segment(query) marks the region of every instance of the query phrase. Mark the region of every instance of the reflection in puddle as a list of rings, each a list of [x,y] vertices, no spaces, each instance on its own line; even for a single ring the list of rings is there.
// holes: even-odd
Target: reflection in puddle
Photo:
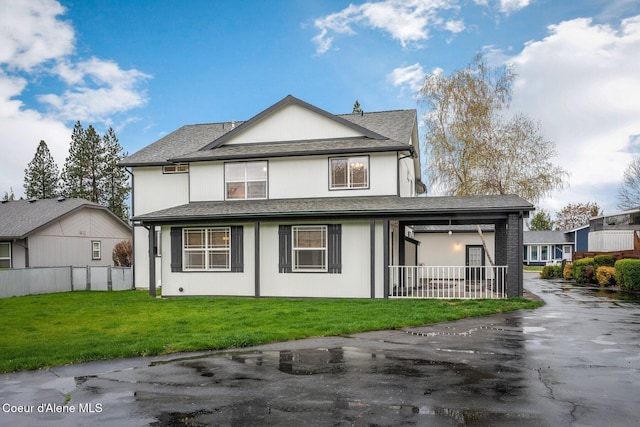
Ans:
[[[546,330],[546,328],[542,327],[523,327],[523,333],[528,334],[539,332],[542,332]]]

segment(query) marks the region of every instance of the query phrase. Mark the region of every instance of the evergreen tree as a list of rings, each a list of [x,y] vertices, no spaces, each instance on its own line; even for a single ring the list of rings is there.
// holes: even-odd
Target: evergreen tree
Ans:
[[[10,186],[10,190],[4,192],[4,195],[1,200],[4,201],[11,201],[15,200],[15,197],[13,189]]]
[[[550,214],[543,210],[541,210],[533,216],[531,220],[528,225],[530,231],[548,231],[553,229],[553,222],[551,219]]]
[[[90,199],[91,193],[88,183],[89,171],[88,153],[85,135],[85,131],[79,120],[75,125],[71,137],[71,141],[69,151],[69,155],[66,160],[62,173],[61,178],[63,182],[63,196],[70,198],[79,198]]]
[[[122,148],[112,128],[109,128],[108,132],[104,135],[102,144],[104,148],[104,164],[103,175],[104,181],[102,187],[102,203],[118,216],[126,222],[128,219],[128,208],[126,204],[126,200],[130,192],[127,173],[125,169],[117,166],[118,162],[127,154],[122,154]]]
[[[123,156],[122,149],[112,128],[101,138],[93,126],[89,125],[86,130],[77,122],[72,133],[69,154],[62,175],[65,196],[83,198],[107,207],[114,213],[125,221],[128,219],[128,208],[126,204],[126,200],[130,192],[126,170],[116,166]]]
[[[58,167],[51,154],[45,141],[41,140],[38,146],[34,157],[25,170],[24,187],[27,198],[48,199],[57,197],[60,193],[59,178],[59,172]]]
[[[356,100],[353,106],[353,109],[352,114],[359,113],[359,114],[363,113],[363,111],[358,100]]]

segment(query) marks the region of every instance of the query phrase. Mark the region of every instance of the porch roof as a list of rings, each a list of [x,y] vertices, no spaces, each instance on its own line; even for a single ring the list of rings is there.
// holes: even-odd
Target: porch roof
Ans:
[[[534,209],[533,205],[516,195],[482,195],[484,196],[426,197],[375,196],[315,198],[193,202],[183,205],[136,216],[132,220],[147,223],[172,223],[184,221],[213,220],[265,220],[285,218],[317,218],[340,217],[377,218],[393,217],[412,220],[444,218],[455,218],[461,223],[482,217],[486,219],[504,217],[509,213],[520,212],[525,216]]]

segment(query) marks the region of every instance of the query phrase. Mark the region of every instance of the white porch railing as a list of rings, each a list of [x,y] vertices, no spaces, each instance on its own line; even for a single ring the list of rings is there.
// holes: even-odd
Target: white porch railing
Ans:
[[[465,299],[506,298],[506,280],[507,266],[484,266],[480,267],[458,266],[389,266],[390,274],[390,281],[389,298],[425,298],[448,299]]]

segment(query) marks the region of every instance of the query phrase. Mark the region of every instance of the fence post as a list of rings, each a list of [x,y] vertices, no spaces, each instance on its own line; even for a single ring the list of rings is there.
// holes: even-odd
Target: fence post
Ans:
[[[73,266],[69,266],[70,270],[70,286],[72,293],[75,289],[74,290],[73,274]]]
[[[108,291],[112,291],[113,286],[112,285],[112,270],[111,265],[108,266],[107,275],[107,289]]]
[[[86,284],[87,282],[86,290],[89,291],[91,290],[91,278],[90,267],[88,264],[86,267]]]

